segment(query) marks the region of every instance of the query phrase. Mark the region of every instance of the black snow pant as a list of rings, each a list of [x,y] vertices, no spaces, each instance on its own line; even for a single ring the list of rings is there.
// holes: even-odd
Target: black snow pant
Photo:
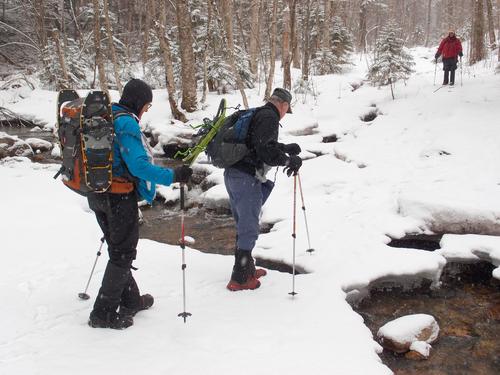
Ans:
[[[449,58],[443,59],[443,64],[444,76],[443,85],[447,85],[448,83],[452,85],[454,85],[455,79],[455,72],[457,68],[457,61],[458,61],[456,57],[452,58]]]
[[[126,194],[103,193],[89,194],[88,199],[89,206],[95,213],[98,223],[104,234],[108,247],[109,258],[100,289],[94,305],[94,313],[103,316],[110,312],[115,312],[120,305],[130,308],[134,308],[140,305],[140,295],[139,290],[131,272],[132,263],[136,256],[136,248],[139,237],[139,224],[137,198],[136,191]]]

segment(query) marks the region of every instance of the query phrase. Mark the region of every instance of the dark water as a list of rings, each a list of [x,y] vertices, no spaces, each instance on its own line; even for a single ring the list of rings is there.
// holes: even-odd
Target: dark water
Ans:
[[[17,136],[22,139],[33,138],[37,138],[42,139],[48,141],[52,143],[56,143],[57,139],[56,138],[51,131],[30,131],[33,129],[29,127],[19,126],[0,126],[0,132],[4,132],[12,136]]]
[[[229,255],[234,253],[235,239],[235,231],[233,218],[229,215],[225,214],[220,214],[203,208],[194,207],[188,209],[185,215],[185,231],[186,235],[194,238],[196,242],[193,246],[197,249],[204,252]],[[167,207],[157,202],[150,208],[143,208],[142,210],[145,221],[140,227],[140,234],[141,238],[145,238],[168,244],[177,244],[180,237],[181,225],[181,217],[179,207]]]
[[[475,265],[467,265],[449,264],[443,276],[443,286],[438,290],[424,290],[407,292],[397,291],[372,291],[369,298],[363,301],[356,309],[365,319],[365,323],[371,330],[375,338],[379,328],[389,321],[407,314],[425,313],[435,316],[441,328],[439,340],[433,344],[430,358],[426,360],[411,360],[400,354],[395,354],[386,350],[381,355],[382,361],[398,375],[415,374],[421,375],[464,374],[491,375],[500,373],[500,284],[491,277],[492,266],[486,262]]]

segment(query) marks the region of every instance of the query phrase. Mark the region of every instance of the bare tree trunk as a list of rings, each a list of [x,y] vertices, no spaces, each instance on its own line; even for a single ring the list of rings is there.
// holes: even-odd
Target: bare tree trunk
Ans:
[[[234,14],[235,17],[238,24],[238,27],[241,41],[241,45],[246,53],[250,52],[249,51],[246,44],[245,35],[243,27],[241,18],[238,9]]]
[[[47,46],[47,41],[48,41],[45,24],[45,0],[40,0],[35,2],[35,11],[37,14],[36,20],[37,30],[37,34],[41,51]]]
[[[485,58],[484,37],[484,19],[483,0],[472,0],[474,6],[472,38],[472,51],[470,61],[470,65],[477,63]]]
[[[290,26],[290,30],[291,54],[291,58],[293,63],[293,67],[300,69],[301,66],[300,61],[300,53],[298,40],[297,25],[297,10],[296,6],[297,4],[297,0],[293,0],[291,3],[290,16],[291,21]]]
[[[52,33],[53,38],[56,46],[56,50],[58,55],[58,58],[62,73],[63,81],[61,82],[58,78],[57,82],[58,90],[65,88],[69,88],[69,79],[64,56],[60,43],[60,41],[59,32],[55,28]]]
[[[432,0],[428,0],[427,9],[426,29],[425,32],[425,46],[427,47],[429,46],[430,38],[431,20]]]
[[[148,61],[149,34],[150,32],[151,20],[151,13],[149,9],[145,9],[145,20],[143,38],[142,49],[142,53],[143,66],[144,68]],[[138,6],[142,7],[142,4]]]
[[[95,58],[98,71],[100,86],[101,90],[107,92],[108,88],[104,64],[102,56],[101,47],[100,24],[100,13],[99,0],[93,0],[94,16],[94,34],[95,54]]]
[[[197,108],[196,78],[195,65],[195,58],[192,45],[193,43],[193,38],[190,14],[189,15],[188,3],[184,0],[176,0],[176,11],[178,27],[178,33],[181,61],[182,91],[182,97],[181,108],[185,109],[188,112],[194,112]]]
[[[302,73],[302,78],[304,81],[308,81],[309,71],[309,63],[310,51],[309,49],[311,29],[310,14],[311,0],[306,0],[306,22],[304,30],[303,50]]]
[[[154,22],[155,28],[159,42],[161,51],[163,58],[165,72],[167,93],[168,93],[168,99],[172,115],[175,119],[183,122],[187,122],[185,115],[179,110],[175,98],[175,94],[174,77],[172,61],[169,43],[167,38],[165,36],[165,23],[163,15],[165,12],[165,2],[161,0],[159,2],[159,13],[156,12],[156,0],[148,0],[149,7],[154,18]]]
[[[59,5],[58,9],[60,18],[60,30],[62,35],[64,50],[68,44],[67,39],[65,21],[64,12],[65,8],[64,4],[64,0],[59,0]]]
[[[228,62],[230,66],[236,81],[237,86],[241,94],[244,106],[247,110],[249,108],[247,99],[246,94],[244,90],[244,86],[242,82],[241,77],[236,67],[234,55],[234,44],[232,26],[232,19],[233,7],[232,0],[221,0],[222,12],[224,16],[224,32],[225,40],[227,48],[228,56]],[[214,10],[218,10],[217,9],[214,5]]]
[[[118,69],[118,65],[114,43],[114,38],[110,20],[109,17],[108,1],[106,0],[104,2],[104,9],[105,25],[107,34],[109,51],[111,55],[111,60],[112,62],[114,75],[118,90],[121,96],[122,92],[122,85],[120,81],[120,77]]]
[[[500,27],[500,0],[497,0],[497,12],[498,24]],[[498,62],[500,62],[500,44],[499,42],[498,49]],[[500,40],[500,35],[499,38]]]
[[[125,40],[126,46],[126,52],[128,61],[130,61],[131,56],[130,52],[131,42],[131,35],[133,31],[133,19],[134,9],[133,2],[129,0],[128,2],[127,11],[127,35]]]
[[[273,2],[272,17],[270,35],[270,67],[267,79],[264,100],[268,100],[271,94],[275,70],[276,50],[276,33],[277,25],[276,27],[277,9],[277,1],[279,0],[274,0]]]
[[[288,0],[285,4],[285,8],[283,12],[283,26],[282,49],[282,54],[283,76],[283,87],[290,91],[291,87],[291,72],[290,65],[291,61],[290,54],[290,42],[291,22],[292,24],[291,15],[292,13],[290,8],[295,6],[295,0]]]
[[[323,0],[324,6],[323,4],[324,12],[324,19],[323,24],[321,30],[321,47],[322,49],[326,49],[330,47],[330,36],[331,14],[331,0]]]
[[[207,0],[207,15],[206,34],[204,43],[203,58],[203,92],[202,96],[201,103],[205,103],[207,95],[208,88],[207,67],[207,56],[209,48],[210,40],[210,34],[212,18],[212,8],[210,0]]]
[[[495,50],[496,46],[496,41],[494,24],[493,15],[492,3],[491,0],[486,0],[487,9],[488,29],[489,34],[490,48]]]
[[[136,7],[135,5],[135,1],[131,0],[134,5],[134,9],[135,11],[138,7],[137,17],[137,31],[138,35],[142,35],[143,29],[143,19],[144,7],[139,5],[140,6]],[[145,74],[145,66],[146,60],[145,62],[144,57],[142,51],[141,52],[141,59],[143,74]]]
[[[76,1],[70,1],[70,9],[74,24],[75,25],[74,30],[75,30],[74,39],[79,41],[79,45],[81,49],[82,48],[84,43],[83,39],[82,32],[79,27],[78,18],[80,11],[79,12],[79,7]]]
[[[367,12],[367,6],[366,2],[362,0],[360,5],[359,14],[359,37],[358,50],[364,52],[362,53],[366,53],[366,44],[367,26],[366,22]]]
[[[260,0],[251,0],[250,6],[251,8],[250,36],[249,48],[250,56],[250,71],[255,75],[257,74],[258,64],[258,55],[259,33],[259,16]]]

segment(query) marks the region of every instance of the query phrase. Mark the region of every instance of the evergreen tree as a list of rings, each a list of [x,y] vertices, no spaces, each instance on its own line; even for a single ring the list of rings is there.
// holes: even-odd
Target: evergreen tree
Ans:
[[[237,79],[229,62],[227,48],[225,44],[225,33],[223,23],[215,3],[212,2],[213,15],[210,20],[208,49],[206,58],[207,72],[207,83],[210,91],[215,91],[224,92],[228,89],[228,85],[232,89],[237,89]],[[233,42],[235,59],[234,60],[236,71],[240,74],[240,79],[245,88],[253,88],[253,76],[250,70],[249,57],[247,53],[240,46]]]
[[[324,47],[317,51],[311,63],[312,70],[314,74],[320,75],[336,73],[340,73],[346,65],[350,65],[349,56],[353,51],[353,44],[352,35],[344,25],[339,17],[334,17],[332,24],[330,35],[327,45],[332,45],[330,46]]]
[[[369,68],[368,79],[375,85],[383,86],[390,85],[392,96],[394,100],[394,84],[399,80],[407,80],[412,73],[414,64],[412,57],[404,48],[402,39],[397,36],[402,32],[395,22],[389,22],[381,31],[377,40],[375,48],[375,55],[373,63]]]

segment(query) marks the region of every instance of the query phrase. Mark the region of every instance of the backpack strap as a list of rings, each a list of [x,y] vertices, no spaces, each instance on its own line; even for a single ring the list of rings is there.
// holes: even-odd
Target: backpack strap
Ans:
[[[119,117],[126,116],[130,116],[134,118],[135,120],[135,116],[131,113],[125,110],[119,110],[114,112],[113,113],[113,120],[115,120],[119,118]]]
[[[137,178],[131,174],[126,164],[122,158],[122,165],[125,171],[124,178],[116,177],[113,178],[113,184],[116,186],[112,186],[111,193],[116,193],[120,194],[127,193],[133,190],[138,184],[138,178]],[[129,116],[137,121],[136,116],[130,112],[124,109],[122,109],[113,112],[113,121],[114,121],[121,117],[125,116]],[[115,141],[117,141],[120,147],[122,147],[118,139],[115,136]],[[132,185],[132,188],[129,186]]]

